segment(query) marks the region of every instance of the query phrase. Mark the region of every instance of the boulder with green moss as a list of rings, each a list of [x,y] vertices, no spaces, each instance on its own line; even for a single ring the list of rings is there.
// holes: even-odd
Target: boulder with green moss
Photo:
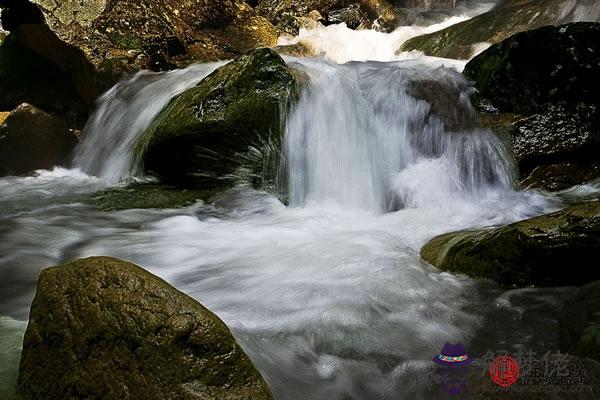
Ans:
[[[428,55],[440,57],[459,59],[469,59],[474,53],[475,47],[482,43],[496,44],[517,33],[530,30],[549,25],[559,25],[578,21],[600,22],[600,9],[597,4],[596,0],[514,0],[501,2],[499,6],[487,12],[465,21],[436,32],[415,37],[405,42],[399,51],[421,50]]]
[[[600,202],[592,202],[515,223],[500,228],[448,233],[437,237],[428,242],[421,250],[422,258],[442,270],[463,274],[476,278],[487,278],[495,281],[500,285],[506,287],[515,285],[521,287],[530,285],[543,286],[557,286],[582,285],[600,279],[600,269],[596,268],[594,262],[600,253]]]
[[[94,257],[43,270],[39,278],[36,295],[32,305],[20,363],[18,388],[23,399],[71,399],[75,398],[136,399],[260,400],[272,398],[265,382],[222,321],[199,303],[138,266],[121,260],[105,257]]]
[[[227,187],[241,179],[260,187],[266,174],[272,169],[272,162],[278,161],[283,131],[282,122],[288,105],[297,95],[297,82],[293,72],[275,51],[268,49],[257,49],[218,69],[194,87],[174,98],[157,117],[140,139],[136,152],[143,162],[144,170],[160,177],[163,181],[181,186],[195,186],[203,188]]]

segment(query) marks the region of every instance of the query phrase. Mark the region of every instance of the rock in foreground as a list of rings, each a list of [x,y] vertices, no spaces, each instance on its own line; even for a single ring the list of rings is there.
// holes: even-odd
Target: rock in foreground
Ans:
[[[580,288],[568,299],[566,300],[560,313],[559,324],[560,329],[559,336],[561,351],[567,352],[585,357],[596,359],[600,356],[600,281],[596,281]]]
[[[181,186],[196,186],[207,188],[227,186],[238,179],[246,179],[257,186],[261,185],[268,162],[278,159],[282,132],[281,123],[287,104],[297,95],[297,83],[292,71],[275,51],[266,48],[255,50],[218,69],[193,88],[186,91],[172,100],[143,135],[138,146],[137,153],[142,158],[145,170],[160,177],[163,181]]]
[[[421,249],[422,258],[442,270],[465,274],[475,278],[487,278],[495,281],[502,286],[557,286],[582,285],[600,279],[600,271],[593,263],[600,253],[600,202],[592,202],[522,221],[496,229],[448,233],[434,238]]]
[[[19,375],[19,390],[25,399],[55,398],[154,399],[251,400],[272,399],[262,378],[221,320],[197,302],[143,269],[133,264],[108,257],[94,257],[47,269],[41,273],[35,298],[32,304],[29,323],[25,336]]]

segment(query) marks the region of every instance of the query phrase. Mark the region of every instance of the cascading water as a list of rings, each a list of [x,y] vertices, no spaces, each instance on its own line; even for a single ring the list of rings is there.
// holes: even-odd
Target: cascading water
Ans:
[[[242,187],[227,192],[208,205],[201,203],[184,209],[101,211],[88,204],[94,191],[128,177],[136,168],[132,150],[139,135],[169,100],[210,73],[218,64],[200,65],[167,74],[144,73],[121,83],[104,96],[86,130],[73,170],[40,171],[36,177],[1,179],[0,248],[0,340],[7,345],[0,352],[0,368],[12,382],[0,381],[0,397],[10,399],[20,339],[34,290],[39,269],[90,255],[107,255],[134,261],[205,304],[226,322],[267,380],[277,400],[438,399],[440,391],[432,382],[431,358],[446,341],[463,342],[475,357],[489,350],[526,348],[542,352],[555,346],[553,314],[569,289],[503,291],[492,285],[439,272],[420,260],[419,249],[430,237],[453,230],[503,224],[554,209],[558,204],[539,192],[513,192],[511,166],[502,141],[489,132],[474,127],[468,119],[456,121],[456,128],[431,112],[433,107],[410,90],[412,82],[435,82],[459,95],[449,117],[468,117],[470,106],[465,102],[468,85],[453,71],[439,68],[440,60],[422,59],[407,61],[336,64],[322,59],[287,59],[312,78],[287,120],[284,156],[290,204],[288,208],[272,195]]]
[[[333,200],[344,206],[363,208],[381,213],[399,208],[443,204],[449,200],[469,196],[476,198],[486,197],[486,191],[509,191],[512,178],[510,156],[504,143],[491,132],[477,128],[473,120],[460,132],[448,132],[442,121],[432,111],[429,102],[412,97],[407,91],[412,83],[437,82],[442,90],[455,90],[458,96],[450,114],[474,114],[468,99],[469,86],[460,75],[452,70],[404,67],[402,63],[354,63],[336,67],[319,60],[305,63],[312,79],[287,123],[286,151],[289,173],[290,204],[294,206],[304,205],[308,201]]]
[[[76,153],[73,165],[86,173],[103,179],[108,182],[115,183],[137,172],[134,150],[137,139],[145,131],[156,116],[174,96],[194,86],[223,63],[214,63],[210,64],[196,64],[186,69],[165,73],[142,72],[127,80],[120,82],[100,98],[97,109],[90,118],[82,133],[83,139]]]

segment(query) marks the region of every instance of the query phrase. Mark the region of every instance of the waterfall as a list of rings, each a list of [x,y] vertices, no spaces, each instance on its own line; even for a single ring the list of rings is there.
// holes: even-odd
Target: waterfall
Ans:
[[[480,197],[489,190],[509,190],[513,176],[513,169],[506,143],[489,131],[477,128],[474,118],[468,119],[460,131],[450,132],[442,120],[433,113],[429,102],[412,97],[408,90],[414,82],[437,82],[440,87],[458,93],[457,104],[445,105],[453,116],[475,115],[468,98],[470,87],[458,73],[447,68],[407,67],[400,63],[353,63],[339,66],[320,61],[303,62],[312,80],[288,120],[285,152],[289,177],[288,181],[290,205],[301,206],[310,201],[332,200],[344,206],[362,208],[377,212],[384,212],[406,207],[441,206],[456,197]],[[434,96],[444,96],[435,91]]]
[[[140,135],[146,130],[154,119],[173,97],[194,86],[224,63],[210,63],[206,64],[196,64],[184,69],[165,73],[141,72],[130,78],[120,82],[106,93],[98,100],[96,109],[82,132],[82,140],[75,154],[73,166],[90,175],[115,183],[137,172],[137,164],[134,152],[134,148]]]

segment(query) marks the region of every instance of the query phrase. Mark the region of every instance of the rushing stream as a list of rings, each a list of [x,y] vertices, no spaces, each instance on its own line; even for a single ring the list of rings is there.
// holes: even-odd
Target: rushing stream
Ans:
[[[486,131],[474,129],[458,133],[445,132],[440,120],[428,116],[429,105],[406,94],[406,82],[416,77],[444,81],[468,91],[468,86],[456,72],[439,66],[457,66],[453,61],[404,56],[388,62],[353,62],[341,65],[322,59],[286,59],[292,65],[305,71],[312,79],[288,117],[284,155],[289,207],[268,193],[240,187],[222,195],[212,205],[200,203],[185,209],[101,211],[85,202],[95,191],[114,185],[136,173],[136,162],[130,149],[138,136],[171,97],[194,85],[221,64],[199,65],[166,74],[142,73],[117,85],[100,100],[97,110],[87,127],[73,168],[39,172],[36,177],[0,178],[0,374],[0,397],[7,397],[15,380],[19,345],[40,269],[91,255],[110,255],[140,264],[205,304],[226,322],[268,381],[277,399],[435,399],[440,389],[430,382],[431,358],[446,341],[462,341],[476,358],[490,350],[527,348],[539,351],[556,348],[555,311],[569,289],[522,289],[505,292],[492,285],[440,272],[419,259],[419,250],[426,241],[439,233],[466,228],[504,224],[560,208],[560,200],[535,191],[519,192],[512,189],[513,167],[502,140]],[[468,113],[468,104],[458,105]]]

